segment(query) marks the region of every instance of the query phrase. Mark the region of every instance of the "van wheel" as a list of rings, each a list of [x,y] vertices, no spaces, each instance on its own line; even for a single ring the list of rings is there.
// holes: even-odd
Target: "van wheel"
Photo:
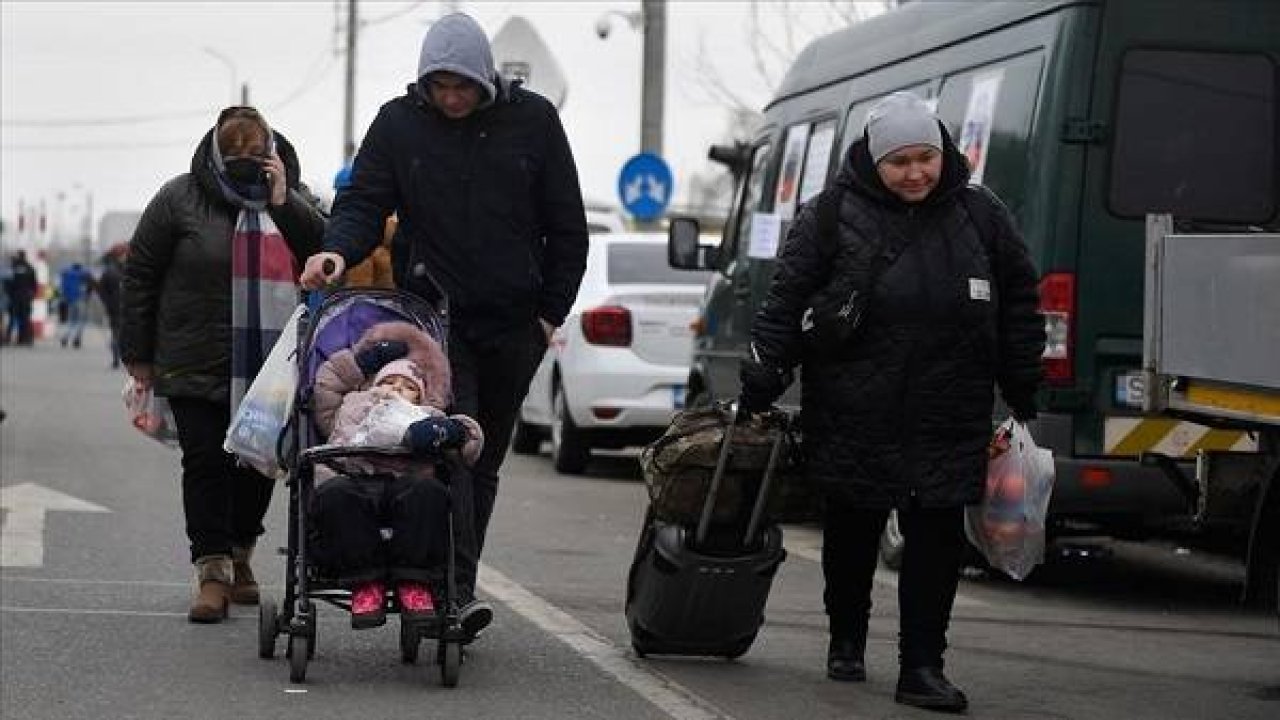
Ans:
[[[558,472],[566,474],[583,474],[590,457],[590,445],[585,433],[575,425],[567,407],[567,400],[562,386],[556,389],[554,400],[554,417],[551,431],[552,457],[554,467]]]
[[[521,455],[536,455],[540,451],[543,435],[541,428],[517,419],[512,442],[512,451]]]
[[[891,570],[897,571],[901,569],[904,540],[899,524],[896,509],[890,512],[880,542],[879,553],[882,563]]]

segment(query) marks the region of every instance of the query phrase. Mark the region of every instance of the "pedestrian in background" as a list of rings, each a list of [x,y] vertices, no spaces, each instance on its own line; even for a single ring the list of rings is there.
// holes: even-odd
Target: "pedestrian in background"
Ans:
[[[100,272],[94,284],[94,289],[102,304],[108,321],[110,336],[111,368],[116,370],[120,365],[120,349],[119,345],[121,286],[123,280],[124,266],[128,253],[128,244],[122,242],[112,245],[100,260]]]
[[[1036,272],[1010,212],[988,191],[968,185],[969,167],[930,108],[912,93],[894,93],[871,109],[863,138],[851,145],[832,187],[802,209],[789,231],[770,290],[751,331],[754,359],[743,364],[741,405],[748,413],[766,410],[790,382],[793,365],[803,364],[801,420],[809,477],[825,491],[823,559],[825,608],[829,618],[828,675],[835,680],[865,681],[865,650],[879,540],[891,510],[896,510],[905,541],[899,584],[900,609],[898,702],[938,710],[963,711],[968,698],[943,675],[943,656],[963,547],[963,509],[981,499],[992,425],[995,384],[1017,419],[1033,418],[1045,336],[1037,308]],[[846,304],[854,319],[845,325],[825,310],[827,297]],[[829,226],[822,221],[824,201],[834,216]]]
[[[25,251],[19,249],[10,259],[10,274],[6,281],[6,291],[9,301],[9,319],[5,329],[5,342],[29,346],[34,345],[34,333],[32,325],[32,312],[39,285],[35,268],[27,259]]]
[[[74,262],[61,271],[59,278],[59,301],[65,309],[65,318],[60,312],[60,320],[63,324],[59,334],[60,345],[66,348],[69,344],[75,348],[80,349],[87,320],[88,301],[92,280],[91,276],[81,263]]]
[[[233,412],[300,299],[295,280],[301,260],[318,249],[325,222],[299,182],[299,164],[293,147],[252,107],[230,107],[220,113],[215,127],[204,136],[194,154],[189,171],[167,182],[150,201],[131,240],[122,286],[121,358],[138,385],[168,399],[176,421],[182,455],[183,507],[198,589],[187,616],[194,622],[218,622],[226,617],[228,602],[257,603],[258,589],[248,562],[274,489],[272,482],[221,449]]]
[[[399,223],[391,248],[396,287],[420,294],[433,295],[429,274],[440,283],[450,303],[450,333],[448,349],[453,370],[454,411],[478,419],[487,443],[469,478],[454,486],[458,513],[458,577],[464,626],[474,634],[492,619],[492,608],[474,598],[475,574],[499,485],[498,472],[508,447],[519,407],[555,328],[563,322],[575,298],[586,262],[587,230],[575,163],[556,109],[549,101],[496,74],[489,41],[480,26],[466,14],[456,13],[436,21],[427,32],[420,53],[417,78],[404,95],[384,104],[368,131],[353,164],[352,184],[338,193],[323,252],[309,260],[301,282],[310,289],[336,282],[345,268],[365,259],[376,245],[386,217],[396,212]],[[333,272],[325,273],[325,261],[333,262]]]

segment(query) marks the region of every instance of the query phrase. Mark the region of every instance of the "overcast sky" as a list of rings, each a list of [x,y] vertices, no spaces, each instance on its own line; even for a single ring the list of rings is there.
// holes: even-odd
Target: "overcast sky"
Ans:
[[[233,80],[250,84],[250,99],[299,150],[305,181],[327,194],[342,160],[343,58],[334,51],[343,41],[334,28],[346,5],[332,0],[296,0],[289,2],[88,2],[3,0],[0,4],[3,55],[0,59],[1,140],[0,210],[12,235],[20,200],[29,206],[45,201],[53,230],[70,233],[83,222],[87,196],[91,194],[95,219],[110,210],[141,209],[163,181],[187,169],[196,142],[211,125],[218,109],[233,100]],[[616,203],[616,175],[624,160],[639,150],[641,35],[614,15],[611,36],[600,41],[594,28],[608,11],[637,12],[640,2],[415,2],[403,0],[361,0],[355,110],[356,142],[383,102],[397,95],[414,79],[420,43],[427,25],[450,5],[474,15],[491,37],[513,13],[529,19],[568,75],[569,93],[562,115],[578,164],[585,197]],[[733,91],[760,109],[771,93],[748,53],[750,3],[676,1],[669,5],[664,155],[675,171],[678,198],[690,173],[707,169],[706,147],[724,136],[728,114],[692,76],[701,45]],[[802,40],[832,26],[827,1],[756,3],[765,25],[780,33],[788,28]],[[785,46],[787,38],[779,35],[770,41]]]

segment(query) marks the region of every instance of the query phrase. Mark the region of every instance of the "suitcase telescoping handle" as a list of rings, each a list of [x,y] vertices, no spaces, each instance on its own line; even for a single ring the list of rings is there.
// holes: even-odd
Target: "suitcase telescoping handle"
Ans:
[[[722,408],[726,421],[722,442],[708,492],[701,513],[695,536],[695,544],[700,547],[705,543],[714,509],[732,449],[732,441],[738,414],[738,403],[727,403]],[[755,536],[763,517],[777,464],[780,457],[785,434],[785,416],[775,409],[763,421],[782,425],[775,437],[743,540],[744,546],[748,545]]]

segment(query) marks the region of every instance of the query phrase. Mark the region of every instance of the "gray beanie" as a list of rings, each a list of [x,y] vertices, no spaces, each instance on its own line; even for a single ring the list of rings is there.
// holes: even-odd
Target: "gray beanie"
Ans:
[[[483,30],[475,20],[463,13],[453,13],[443,17],[432,24],[425,36],[421,48],[418,69],[418,80],[433,72],[444,71],[456,74],[476,82],[484,90],[485,98],[481,103],[482,107],[491,104],[496,98],[494,61],[489,41]]]
[[[922,99],[910,92],[895,92],[882,99],[869,111],[866,127],[869,151],[874,163],[878,163],[888,154],[903,147],[920,144],[929,145],[942,150],[942,138],[936,115]]]

